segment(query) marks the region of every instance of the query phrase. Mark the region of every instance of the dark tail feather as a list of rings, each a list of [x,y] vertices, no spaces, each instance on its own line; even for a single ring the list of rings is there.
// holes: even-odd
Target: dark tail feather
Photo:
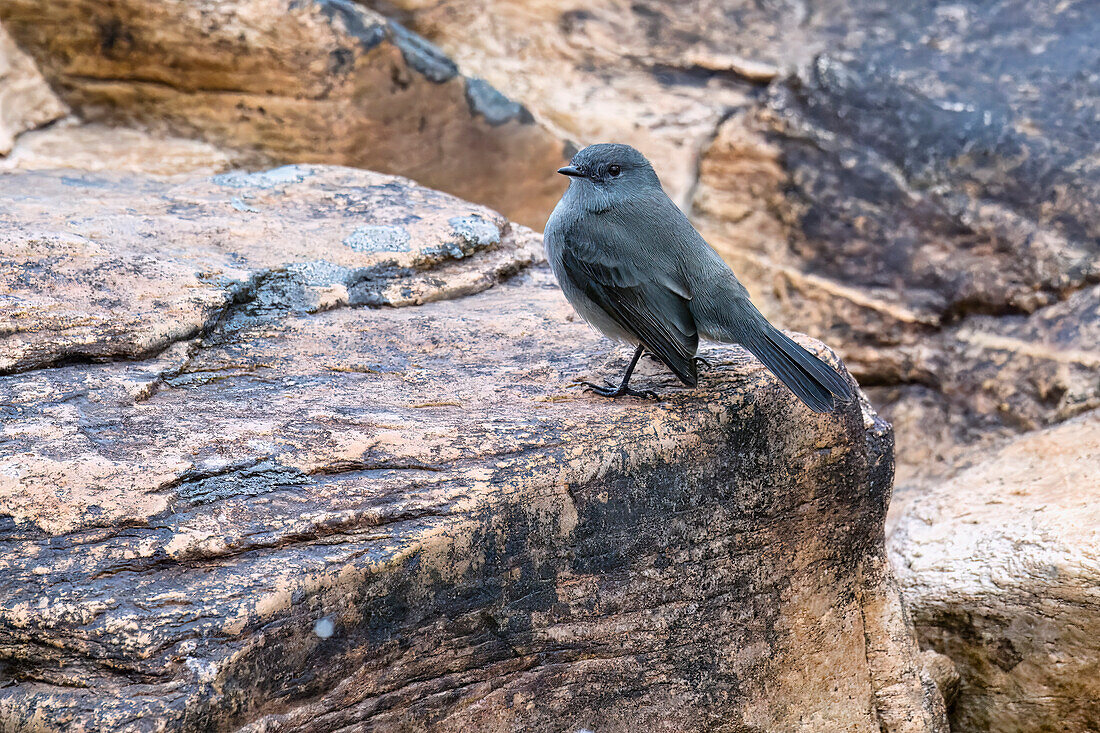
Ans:
[[[851,386],[830,366],[800,346],[779,330],[764,321],[760,329],[741,342],[752,353],[800,399],[814,412],[830,412],[835,406],[834,397],[845,404],[853,399]]]

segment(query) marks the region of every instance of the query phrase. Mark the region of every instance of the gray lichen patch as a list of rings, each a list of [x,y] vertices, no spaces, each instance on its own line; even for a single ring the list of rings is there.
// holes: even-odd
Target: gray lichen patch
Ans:
[[[454,231],[467,243],[476,247],[485,247],[499,244],[501,240],[501,230],[498,225],[475,214],[467,216],[453,217],[448,220]]]
[[[358,252],[410,252],[410,236],[407,230],[403,227],[395,225],[365,225],[356,228],[354,232],[343,240],[344,244]]]
[[[250,188],[271,189],[301,182],[313,174],[312,167],[303,165],[288,165],[264,171],[253,172],[233,171],[216,175],[211,178],[212,182],[218,185],[234,188]]]

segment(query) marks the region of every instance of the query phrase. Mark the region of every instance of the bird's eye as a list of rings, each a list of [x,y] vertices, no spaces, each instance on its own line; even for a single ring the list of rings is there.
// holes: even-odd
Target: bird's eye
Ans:
[[[612,165],[608,167],[608,172],[610,176],[614,177],[618,177],[621,173],[621,167],[618,165]]]

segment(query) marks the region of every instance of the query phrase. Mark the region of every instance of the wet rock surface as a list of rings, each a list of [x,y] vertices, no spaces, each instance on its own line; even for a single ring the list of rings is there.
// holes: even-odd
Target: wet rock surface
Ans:
[[[923,644],[944,653],[956,662],[960,679],[952,716],[952,731],[1088,731],[1100,727],[1100,656],[1095,645],[1100,628],[1100,425],[1100,412],[1095,410],[1057,426],[1024,435],[995,451],[968,455],[970,463],[956,477],[933,490],[911,496],[903,506],[890,540],[890,554]]]
[[[247,0],[227,3],[210,0],[166,3],[134,0],[106,5],[83,0],[43,3],[32,0],[14,0],[0,5],[0,20],[33,57],[64,100],[85,119],[115,123],[142,123],[232,149],[254,166],[272,162],[345,164],[409,176],[424,184],[490,205],[524,224],[541,227],[565,184],[550,173],[563,162],[563,142],[534,122],[522,106],[509,101],[482,81],[462,76],[453,61],[427,41],[381,15],[346,0]]]
[[[701,389],[687,392],[649,364],[636,378],[665,395],[661,401],[609,401],[578,391],[575,378],[597,379],[620,369],[625,356],[575,320],[545,268],[535,266],[538,238],[477,206],[390,177],[338,168],[297,167],[173,182],[131,175],[12,174],[2,179],[23,226],[4,225],[3,244],[20,255],[4,274],[18,293],[19,328],[2,340],[7,375],[0,377],[0,716],[5,730],[145,730],[152,720],[167,730],[540,730],[545,729],[945,731],[941,698],[916,651],[885,556],[882,531],[892,472],[892,433],[864,401],[833,415],[813,415],[739,348],[715,347]]]

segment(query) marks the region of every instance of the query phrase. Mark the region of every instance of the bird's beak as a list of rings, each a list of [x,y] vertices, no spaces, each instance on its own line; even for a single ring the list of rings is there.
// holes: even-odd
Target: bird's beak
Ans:
[[[565,166],[557,170],[558,173],[564,175],[571,177],[583,177],[584,173],[576,167],[570,166]]]

